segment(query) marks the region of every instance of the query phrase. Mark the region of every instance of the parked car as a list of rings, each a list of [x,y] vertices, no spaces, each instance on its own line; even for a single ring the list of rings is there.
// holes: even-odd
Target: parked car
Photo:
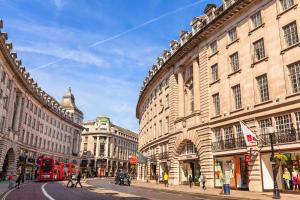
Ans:
[[[127,174],[129,173],[122,172],[118,172],[116,175],[115,180],[115,184],[124,185],[128,185],[129,187],[131,183],[130,176]]]

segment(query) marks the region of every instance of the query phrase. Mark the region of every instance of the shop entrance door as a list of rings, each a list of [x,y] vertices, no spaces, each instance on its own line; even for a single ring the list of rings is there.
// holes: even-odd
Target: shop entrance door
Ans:
[[[156,163],[151,163],[150,168],[150,180],[155,180],[156,178],[156,167],[157,167]]]
[[[180,184],[188,184],[189,182],[189,176],[192,176],[192,179],[195,184],[198,184],[199,182],[200,172],[200,168],[199,161],[197,160],[185,160],[180,162],[180,174],[179,181],[180,179]]]

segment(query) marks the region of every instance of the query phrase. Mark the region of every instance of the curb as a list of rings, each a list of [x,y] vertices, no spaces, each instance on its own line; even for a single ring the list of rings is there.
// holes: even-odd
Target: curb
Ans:
[[[3,200],[3,199],[8,192],[14,189],[15,188],[10,188],[12,189],[8,189],[0,194],[0,199]]]
[[[13,188],[9,189],[8,189],[1,194],[0,195],[0,199],[2,200],[6,199],[4,198],[6,195],[6,194],[14,190],[15,190],[15,185]],[[21,186],[20,184],[20,188],[24,186],[25,185],[29,184],[31,182],[27,182],[23,183]]]
[[[180,191],[173,189],[167,189],[155,188],[144,186],[143,186],[132,184],[133,187],[137,187],[150,189],[162,191],[172,193],[185,194],[200,195],[204,197],[215,197],[219,199],[222,198],[220,199],[232,200],[232,199],[236,200],[240,200],[242,198],[240,197],[235,197],[231,195],[222,195],[208,194],[193,192],[188,192]],[[262,200],[259,198],[255,199],[253,198],[245,198],[243,197],[244,200]]]

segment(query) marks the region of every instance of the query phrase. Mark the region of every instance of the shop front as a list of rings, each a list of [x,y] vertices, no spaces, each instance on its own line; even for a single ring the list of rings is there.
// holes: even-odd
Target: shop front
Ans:
[[[179,163],[179,183],[185,185],[187,185],[189,182],[189,178],[191,175],[192,181],[196,185],[200,184],[199,183],[200,173],[200,169],[199,160],[197,159],[191,159],[189,160],[180,160]]]
[[[34,180],[37,173],[37,166],[34,158],[27,158],[27,162],[25,164],[25,179],[28,180]]]
[[[81,160],[80,164],[80,168],[82,173],[87,174],[88,172],[88,160]]]
[[[150,165],[150,180],[156,180],[157,175],[156,171],[157,167],[157,162],[151,162]]]
[[[232,189],[247,190],[248,188],[249,181],[248,174],[248,165],[246,161],[245,160],[245,155],[234,155],[236,156],[219,157],[215,157],[214,162],[214,171],[215,187],[222,187],[223,184],[229,184]]]
[[[107,160],[105,159],[98,159],[97,162],[97,176],[103,177],[105,176],[105,172],[107,163]]]
[[[161,162],[163,161],[159,162],[159,177],[161,182],[163,178],[163,176],[166,172],[167,174],[168,172],[168,166],[167,161],[163,162]]]
[[[276,180],[277,180],[278,187],[281,191],[286,192],[300,193],[300,150],[298,151],[287,151],[279,152],[275,153],[275,167],[277,174]],[[273,190],[273,176],[272,165],[270,159],[271,153],[261,153],[261,158],[263,182],[263,189],[266,191]]]

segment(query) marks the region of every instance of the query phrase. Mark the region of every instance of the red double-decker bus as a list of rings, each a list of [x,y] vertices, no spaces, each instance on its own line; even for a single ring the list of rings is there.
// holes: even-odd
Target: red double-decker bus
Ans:
[[[61,161],[57,162],[52,158],[42,157],[39,158],[38,159],[38,164],[39,168],[38,171],[38,175],[37,180],[42,181],[59,181],[64,180],[66,179],[68,174],[72,174],[74,166],[70,163],[65,164]]]
[[[54,180],[54,159],[52,158],[41,157],[39,158],[38,159],[38,168],[39,166],[38,173],[38,180],[41,181],[49,181]]]

